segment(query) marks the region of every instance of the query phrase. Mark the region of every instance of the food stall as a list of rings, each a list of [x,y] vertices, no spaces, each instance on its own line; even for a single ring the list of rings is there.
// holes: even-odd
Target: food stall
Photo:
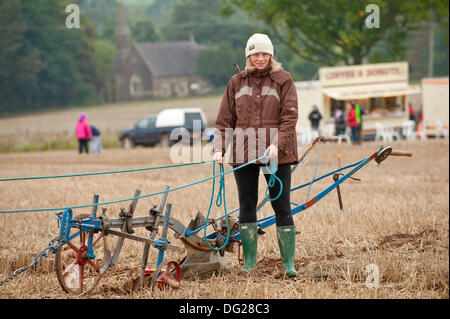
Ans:
[[[392,127],[396,130],[400,130],[404,121],[408,120],[408,106],[410,102],[415,110],[419,110],[421,105],[421,85],[410,85],[408,75],[408,62],[395,62],[393,63],[386,63],[328,67],[319,68],[319,81],[296,82],[296,87],[299,98],[300,115],[297,127],[309,125],[308,115],[312,108],[312,104],[316,104],[324,119],[321,123],[321,130],[327,125],[334,123],[333,116],[335,110],[340,104],[347,114],[349,108],[348,102],[354,101],[366,112],[363,116],[363,136],[375,136],[375,122]]]

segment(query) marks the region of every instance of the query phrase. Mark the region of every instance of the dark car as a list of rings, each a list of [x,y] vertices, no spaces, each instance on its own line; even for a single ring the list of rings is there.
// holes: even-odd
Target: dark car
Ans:
[[[202,110],[198,108],[188,108],[184,109],[167,109],[162,111],[157,115],[152,115],[141,119],[131,128],[120,132],[119,139],[123,147],[133,147],[138,145],[149,146],[154,146],[159,143],[164,147],[172,145],[184,138],[189,138],[190,144],[194,139],[201,138],[206,128],[206,118]],[[210,133],[206,135],[209,142],[212,138],[213,134]]]

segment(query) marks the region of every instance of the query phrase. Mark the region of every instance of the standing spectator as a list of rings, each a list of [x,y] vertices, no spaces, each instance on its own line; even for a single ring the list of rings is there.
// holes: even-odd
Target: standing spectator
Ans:
[[[91,153],[96,153],[100,154],[102,150],[101,132],[100,134],[100,132],[95,126],[91,125],[90,126],[92,133],[92,139],[90,143],[91,147]]]
[[[76,136],[78,140],[79,144],[79,151],[80,155],[83,151],[83,150],[87,153],[89,153],[88,141],[92,138],[92,132],[88,122],[87,122],[85,113],[82,113],[76,125]]]
[[[415,122],[415,112],[413,108],[411,103],[409,103],[408,106],[409,120],[411,120]]]
[[[358,124],[357,132],[358,136],[359,143],[361,143],[363,139],[362,134],[362,129],[363,115],[365,114],[365,110],[360,107],[359,105],[354,102],[351,103],[355,106],[356,116],[356,117]]]
[[[337,106],[334,116],[335,126],[335,134],[336,136],[343,135],[345,134],[346,124],[345,115],[343,111],[343,108],[340,104],[339,106]]]
[[[353,143],[358,144],[360,144],[360,142],[358,134],[358,130],[359,124],[357,120],[357,116],[355,106],[356,105],[352,103],[348,103],[347,106],[350,108],[347,117],[347,124],[350,126],[352,135],[352,139]]]
[[[418,120],[419,124],[423,122],[423,106],[421,106],[420,110],[418,112]]]
[[[313,131],[316,131],[318,136],[320,136],[320,133],[319,124],[322,117],[318,109],[317,105],[313,105],[313,109],[309,115],[309,117],[308,117],[311,123],[311,127]]]

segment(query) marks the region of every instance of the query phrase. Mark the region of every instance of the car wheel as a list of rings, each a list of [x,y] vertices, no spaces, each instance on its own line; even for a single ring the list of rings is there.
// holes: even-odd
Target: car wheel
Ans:
[[[124,137],[126,138],[122,139],[122,148],[127,149],[134,148],[135,146],[135,145],[131,138],[129,137]]]
[[[161,147],[165,148],[169,147],[170,141],[169,135],[167,134],[163,134],[162,136],[161,134],[160,143]]]

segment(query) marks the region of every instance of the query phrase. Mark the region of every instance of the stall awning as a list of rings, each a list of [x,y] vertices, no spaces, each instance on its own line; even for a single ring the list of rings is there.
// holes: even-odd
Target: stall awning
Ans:
[[[339,87],[327,88],[323,88],[323,93],[332,98],[338,100],[352,100],[373,98],[380,97],[398,96],[416,94],[421,92],[420,86],[415,86],[403,85],[399,86],[389,85],[382,85],[378,84],[376,85],[354,86]]]

